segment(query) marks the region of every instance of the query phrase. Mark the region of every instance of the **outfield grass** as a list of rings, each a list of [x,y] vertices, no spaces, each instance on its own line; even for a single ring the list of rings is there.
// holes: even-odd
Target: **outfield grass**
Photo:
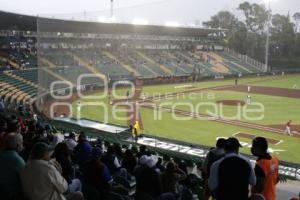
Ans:
[[[143,89],[143,93],[147,94],[147,96],[164,95],[162,94],[179,92],[197,88],[199,89],[208,88],[226,85],[231,85],[235,84],[235,79],[227,79],[225,80],[221,79],[219,80],[213,80],[200,82],[190,83],[169,84],[164,85],[146,86]],[[268,80],[271,78],[267,77],[249,77],[245,78],[239,79],[238,83],[240,84],[244,84],[253,82],[258,81]],[[188,86],[196,87],[195,88],[191,88],[179,87],[184,85]]]
[[[225,118],[244,121],[261,124],[267,125],[276,124],[284,124],[290,119],[296,122],[300,120],[300,114],[299,110],[294,108],[300,108],[300,100],[298,99],[281,97],[277,97],[265,95],[251,94],[252,104],[239,107],[237,106],[230,106],[217,104],[216,102],[220,100],[236,100],[245,101],[246,99],[247,93],[228,91],[220,91],[210,90],[208,91],[204,91],[200,93],[195,93],[191,95],[181,96],[176,97],[172,99],[168,99],[157,101],[157,105],[163,105],[167,107],[172,108],[179,109],[187,111],[196,112],[219,116],[221,115]],[[259,108],[263,108],[262,112],[247,112],[247,110],[252,109],[257,109]],[[259,103],[263,107],[260,107],[254,103]],[[208,105],[207,103],[212,103],[212,105]]]
[[[142,112],[143,123],[145,128],[146,133],[150,135],[173,139],[192,143],[196,144],[200,144],[208,146],[214,146],[216,141],[216,137],[229,137],[238,132],[242,132],[275,139],[284,141],[278,145],[270,145],[270,148],[284,151],[275,152],[281,160],[292,162],[300,163],[300,158],[296,152],[299,152],[299,145],[300,139],[282,135],[246,128],[230,125],[220,123],[212,121],[203,121],[195,119],[191,119],[184,121],[174,120],[170,113],[162,113],[161,116],[162,116],[161,120],[156,120],[152,111],[148,109],[143,109]],[[249,146],[245,146],[247,147],[241,149],[241,152],[248,154],[250,154]],[[241,142],[251,144],[251,140],[243,138],[239,138]]]
[[[278,76],[275,76],[273,80],[271,80],[263,82],[251,83],[250,85],[260,86],[273,87],[283,88],[292,89],[296,89],[300,90],[300,75],[298,74],[294,75]]]
[[[81,107],[81,118],[85,118],[106,123],[108,123],[120,125],[127,125],[126,116],[126,111],[121,107],[117,107],[118,111],[113,113],[113,109],[115,111],[116,108],[109,104],[108,105],[108,100],[106,96],[105,98],[104,98],[100,100],[89,99],[87,98],[78,100],[72,103],[72,109],[73,117],[75,117],[76,119],[77,113],[77,102],[80,101]]]
[[[143,93],[149,96],[161,95],[169,93],[182,92],[182,91],[191,90],[196,88],[200,89],[228,85],[234,85],[235,79],[228,79],[224,80],[220,79],[218,80],[212,80],[200,82],[183,83],[175,84],[158,85],[150,86],[145,86],[143,89]],[[247,77],[238,79],[238,84],[243,84],[257,86],[275,87],[292,89],[296,84],[299,90],[300,88],[300,75],[295,75],[277,76],[255,77]],[[195,88],[185,87],[182,86],[190,86]]]
[[[196,119],[191,119],[183,121],[173,119],[172,114],[168,113],[161,113],[161,120],[155,119],[156,114],[150,109],[143,108],[141,111],[142,118],[146,133],[150,135],[179,140],[196,144],[200,144],[210,146],[214,146],[217,137],[228,137],[238,132],[244,132],[284,141],[278,145],[270,145],[270,148],[284,151],[275,151],[281,160],[300,163],[300,157],[298,156],[300,139],[287,136],[230,125],[220,123],[212,121],[203,121]],[[262,102],[265,106],[265,118],[258,123],[265,124],[274,124],[283,123],[290,118],[297,122],[300,118],[298,109],[300,106],[300,101],[296,99],[252,94],[252,100]],[[113,117],[112,106],[108,104],[108,99],[106,97],[93,100],[89,98],[84,99],[80,99],[81,104],[97,102],[102,105],[85,106],[81,108],[82,116],[97,121],[105,121],[105,113],[107,113],[107,122],[120,125],[127,125],[127,120],[117,119]],[[189,85],[199,88],[206,88],[210,87],[234,84],[234,80],[221,80],[217,81],[211,81],[196,83],[174,84],[158,86],[150,86],[144,87],[143,91],[149,95],[171,93],[187,90],[187,88],[175,88],[176,86]],[[213,91],[207,91],[205,92],[196,94],[196,99],[186,99],[164,100],[158,102],[164,102],[168,101],[192,103],[195,106],[198,102],[209,101],[214,102],[220,99],[231,99],[244,100],[246,96],[245,93],[225,91],[214,91],[215,99],[207,99],[206,94]],[[255,77],[251,78],[240,79],[239,84],[255,82],[250,85],[262,85],[269,84],[270,77]],[[287,79],[277,80],[273,81],[280,82],[281,86],[288,87],[296,78],[292,80]],[[231,115],[236,111],[234,107],[224,106],[224,115]],[[115,93],[125,96],[128,89],[118,89]],[[249,145],[242,149],[243,153],[250,154]],[[243,142],[250,144],[250,139],[238,138]],[[76,115],[76,102],[73,102],[73,109],[74,115]],[[126,117],[125,112],[116,114],[120,117]],[[268,80],[268,81],[257,82],[255,81]],[[284,80],[287,80],[288,83],[284,84]],[[278,87],[274,83],[270,85]],[[188,109],[183,107],[177,107],[183,109]],[[95,95],[101,95],[99,93]]]

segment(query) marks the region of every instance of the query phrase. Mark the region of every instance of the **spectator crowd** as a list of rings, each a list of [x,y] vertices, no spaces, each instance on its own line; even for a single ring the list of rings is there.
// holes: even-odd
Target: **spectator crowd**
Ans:
[[[210,150],[198,171],[202,173],[200,177],[198,173],[192,173],[185,162],[176,162],[171,159],[160,157],[145,146],[136,147],[100,141],[89,141],[84,132],[63,134],[59,134],[51,125],[36,116],[30,109],[16,114],[6,114],[5,107],[1,103],[0,120],[0,199],[5,200],[23,199],[28,200],[79,200],[83,199],[92,200],[189,200],[198,199],[235,200],[252,200],[259,199],[276,200],[276,185],[279,179],[278,172],[279,159],[268,153],[268,141],[262,137],[253,138],[251,151],[253,155],[257,157],[256,163],[252,164],[248,159],[240,154],[239,150],[242,146],[236,138],[220,139],[216,142],[216,147]],[[203,188],[203,191],[197,189]]]

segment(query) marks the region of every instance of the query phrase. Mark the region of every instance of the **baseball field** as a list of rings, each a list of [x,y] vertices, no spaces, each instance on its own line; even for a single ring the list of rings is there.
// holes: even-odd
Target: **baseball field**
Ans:
[[[237,86],[234,79],[223,80],[205,81],[193,83],[187,83],[147,86],[138,86],[135,88],[125,88],[112,91],[110,97],[101,93],[97,93],[77,100],[73,102],[73,115],[76,116],[78,111],[77,104],[79,100],[81,105],[79,116],[97,121],[121,125],[128,125],[133,123],[137,119],[143,128],[145,134],[171,139],[209,146],[214,146],[216,138],[235,136],[240,140],[244,147],[241,152],[250,154],[251,139],[257,136],[263,136],[267,138],[269,142],[269,151],[278,155],[280,160],[296,163],[300,163],[300,114],[299,110],[300,106],[300,75],[280,75],[276,76],[239,78]],[[284,134],[285,125],[288,120],[292,120],[292,136]]]

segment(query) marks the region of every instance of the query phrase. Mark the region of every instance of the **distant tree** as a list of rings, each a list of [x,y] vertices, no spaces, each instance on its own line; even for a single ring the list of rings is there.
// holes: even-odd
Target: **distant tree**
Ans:
[[[221,11],[216,14],[217,15],[212,16],[210,20],[206,22],[203,22],[203,24],[205,27],[214,28],[221,28],[230,30],[234,28],[237,24],[238,23],[238,19],[232,13],[228,11]]]
[[[271,15],[270,11],[266,9],[263,5],[256,4],[252,4],[246,1],[240,4],[237,9],[243,13],[245,19],[240,20],[232,13],[228,11],[221,11],[202,24],[206,27],[213,28],[223,28],[228,30],[227,38],[224,41],[224,45],[242,54],[246,54],[254,58],[263,62],[265,58],[266,26],[271,19],[270,26],[270,59],[274,65],[281,66],[282,63],[292,66],[296,66],[300,65],[300,33],[297,33],[300,27],[300,12],[296,13],[292,16],[296,24],[292,23],[289,15],[286,16],[277,14]]]
[[[229,35],[228,36],[228,47],[242,54],[247,54],[248,45],[246,37],[248,36],[247,29],[244,23],[239,21],[233,29],[231,30]]]
[[[278,14],[274,15],[273,15],[272,19],[271,34],[271,40],[273,48],[274,49],[276,50],[276,56],[285,57],[289,57],[293,56],[296,47],[295,44],[296,36],[294,28],[294,24],[290,21],[290,17]]]
[[[240,22],[231,12],[227,11],[220,11],[215,15],[211,17],[209,21],[203,22],[203,26],[210,28],[220,28],[227,29],[227,37],[224,43],[226,45],[232,49],[239,52],[246,53],[246,43],[242,44],[244,43],[247,32],[247,30],[244,24],[245,23]]]
[[[245,23],[249,32],[253,32],[261,34],[263,33],[266,25],[268,21],[268,16],[269,14],[265,7],[254,3],[255,4],[251,4],[248,2],[244,2],[239,5],[238,10],[242,11],[245,17]]]
[[[246,1],[240,4],[237,9],[241,11],[242,11],[243,14],[245,18],[245,20],[243,21],[245,25],[247,30],[247,34],[244,38],[244,43],[246,43],[246,54],[257,59],[264,62],[265,40],[266,36],[265,32],[267,23],[269,18],[269,13],[264,6],[257,4],[254,3],[252,4]]]

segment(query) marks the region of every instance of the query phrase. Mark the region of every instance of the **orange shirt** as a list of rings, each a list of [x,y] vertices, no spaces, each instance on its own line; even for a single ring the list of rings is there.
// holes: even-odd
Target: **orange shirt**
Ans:
[[[279,163],[278,159],[274,156],[272,156],[271,160],[265,159],[263,159],[256,161],[256,163],[263,171],[265,175],[265,179],[264,188],[262,194],[265,198],[267,200],[275,200],[276,198],[276,185],[278,181],[279,175],[278,176]]]

